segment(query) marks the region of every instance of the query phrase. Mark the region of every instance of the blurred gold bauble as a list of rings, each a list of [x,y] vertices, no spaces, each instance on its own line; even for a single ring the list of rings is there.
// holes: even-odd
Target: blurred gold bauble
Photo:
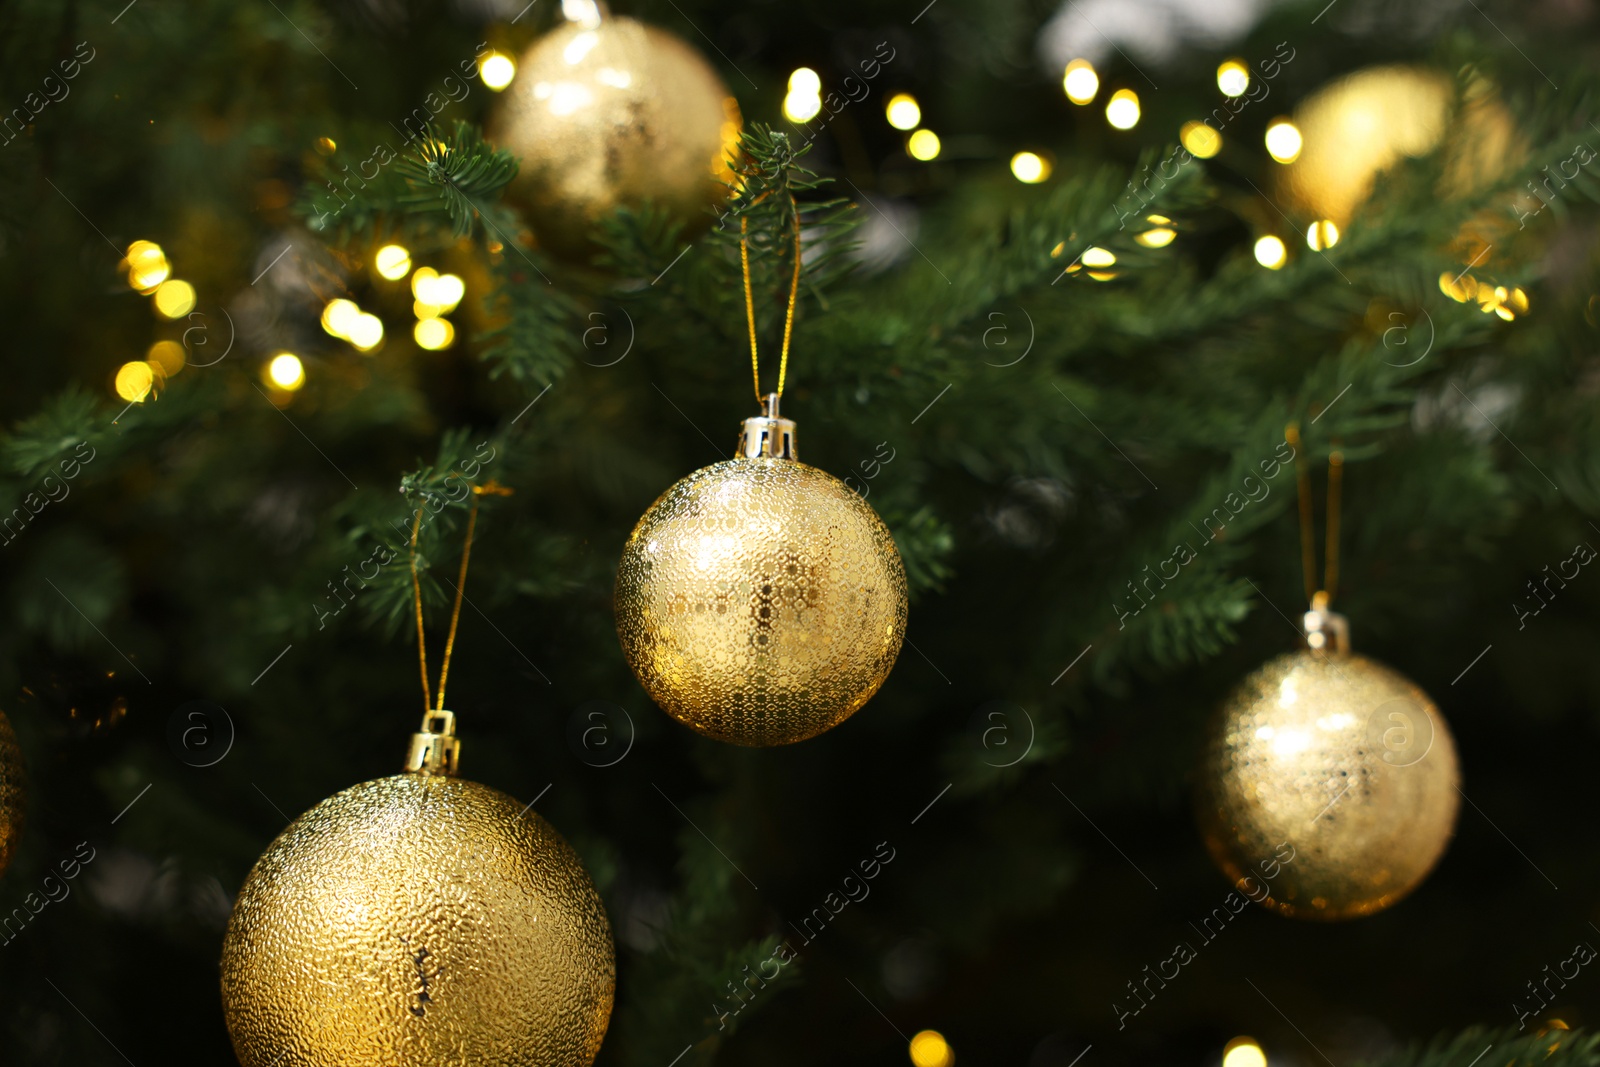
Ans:
[[[1449,74],[1426,68],[1392,64],[1356,72],[1328,85],[1302,103],[1293,117],[1304,141],[1298,159],[1280,169],[1278,186],[1296,208],[1311,218],[1331,220],[1343,229],[1369,194],[1376,175],[1406,157],[1421,157],[1437,149],[1451,126],[1453,104],[1457,102],[1457,82]],[[1460,94],[1459,141],[1450,145],[1440,195],[1461,195],[1493,180],[1515,159],[1520,145],[1513,118],[1487,82],[1469,73]]]
[[[12,858],[21,832],[24,809],[24,782],[21,752],[8,718],[0,711],[0,874],[3,874]]]
[[[1304,650],[1276,658],[1249,675],[1225,702],[1209,733],[1199,775],[1199,815],[1205,841],[1215,861],[1243,892],[1283,914],[1297,918],[1342,919],[1374,913],[1394,903],[1419,885],[1440,858],[1453,832],[1458,806],[1458,766],[1452,738],[1443,717],[1423,690],[1392,669],[1358,654]],[[1276,851],[1285,844],[1293,850],[1288,863]]]
[[[576,854],[546,821],[507,795],[479,784],[439,775],[408,773],[359,784],[322,802],[293,822],[262,855],[241,889],[228,928],[222,957],[222,993],[228,1029],[243,1067],[558,1067],[588,1067],[600,1048],[612,1007],[615,971],[613,943],[601,901]]]
[[[713,219],[710,209],[726,199],[741,122],[737,102],[703,57],[676,35],[623,16],[563,24],[534,43],[519,61],[516,76],[491,119],[491,139],[520,159],[520,171],[506,195],[526,210],[540,246],[566,259],[587,258],[595,251],[591,233],[597,220],[620,206],[639,207],[648,202],[664,208],[691,233],[705,229]]]
[[[908,621],[905,571],[890,532],[870,506],[834,476],[790,458],[738,458],[700,469],[668,489],[642,517],[624,547],[615,592],[618,631],[626,658],[647,692],[671,716],[706,736],[746,746],[778,745],[814,737],[846,719],[869,700],[891,672]]]

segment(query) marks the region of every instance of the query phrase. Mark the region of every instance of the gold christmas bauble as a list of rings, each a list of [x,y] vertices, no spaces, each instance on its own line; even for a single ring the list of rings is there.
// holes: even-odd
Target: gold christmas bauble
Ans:
[[[700,469],[669,488],[642,517],[625,545],[614,593],[618,630],[626,658],[649,695],[671,716],[706,736],[742,745],[765,746],[805,740],[836,725],[864,706],[888,676],[901,646],[908,614],[905,572],[891,534],[867,502],[832,475],[792,459],[738,458]]]
[[[1450,128],[1458,92],[1456,80],[1442,71],[1404,65],[1388,65],[1355,72],[1324,87],[1300,105],[1293,116],[1304,141],[1298,158],[1279,170],[1279,190],[1305,215],[1346,226],[1372,189],[1376,175],[1406,157],[1421,157],[1439,148]],[[1494,180],[1520,152],[1515,121],[1486,81],[1469,75],[1461,92],[1461,135],[1445,162],[1441,195],[1463,194]]]
[[[591,233],[597,220],[620,206],[638,207],[652,201],[693,233],[705,229],[713,219],[710,209],[726,199],[741,128],[739,107],[718,75],[694,48],[671,33],[623,16],[563,24],[534,43],[521,58],[515,78],[491,117],[490,138],[520,160],[520,170],[506,195],[525,209],[541,246],[566,259],[587,258],[595,251]]]
[[[1459,801],[1457,757],[1448,725],[1427,694],[1398,672],[1361,655],[1305,650],[1276,658],[1249,675],[1226,701],[1210,730],[1199,775],[1199,815],[1206,846],[1228,877],[1251,899],[1297,919],[1342,919],[1379,912],[1414,889],[1439,860],[1453,832]]]
[[[8,718],[0,711],[0,874],[4,873],[14,854],[21,833],[24,810],[24,781],[21,751]]]
[[[545,820],[503,793],[473,782],[437,775],[408,773],[359,784],[324,801],[295,820],[262,855],[241,889],[228,926],[222,960],[222,991],[227,1024],[242,1067],[560,1067],[589,1065],[599,1050],[612,1008],[615,970],[610,926],[596,891],[574,851]]]

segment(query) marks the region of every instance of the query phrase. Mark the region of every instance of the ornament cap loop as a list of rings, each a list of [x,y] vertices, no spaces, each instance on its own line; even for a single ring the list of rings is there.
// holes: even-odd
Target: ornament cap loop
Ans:
[[[455,717],[452,712],[440,709],[426,712],[420,730],[412,735],[404,769],[408,772],[424,775],[438,775],[453,777],[458,773],[460,742],[455,735]]]
[[[1311,649],[1329,651],[1339,654],[1347,654],[1350,650],[1348,621],[1345,616],[1329,611],[1330,598],[1324,590],[1314,593],[1310,609],[1304,614],[1303,629],[1307,644]]]
[[[798,458],[796,424],[791,420],[779,417],[779,393],[767,394],[763,403],[764,415],[744,419],[735,457],[748,459],[777,458],[794,460]]]

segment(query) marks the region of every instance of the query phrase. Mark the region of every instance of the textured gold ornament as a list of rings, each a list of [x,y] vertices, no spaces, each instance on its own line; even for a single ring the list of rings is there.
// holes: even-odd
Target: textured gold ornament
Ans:
[[[8,718],[0,711],[0,874],[4,873],[13,856],[21,833],[24,811],[24,781],[21,751]]]
[[[593,884],[570,846],[545,820],[502,792],[427,770],[454,766],[455,747],[419,750],[413,745],[412,764],[424,770],[361,783],[324,801],[297,819],[267,849],[241,888],[228,928],[222,959],[222,990],[227,1026],[243,1067],[588,1067],[599,1050],[613,1005],[615,966],[609,923]]]
[[[692,233],[710,226],[712,208],[726,199],[741,127],[739,107],[720,78],[696,50],[675,35],[623,16],[563,24],[535,42],[519,60],[517,75],[491,119],[491,139],[520,159],[520,170],[507,195],[526,209],[540,245],[565,258],[584,258],[595,252],[590,236],[596,220],[620,206],[660,205]]]
[[[784,418],[747,419],[741,457],[702,468],[670,487],[643,516],[624,547],[615,592],[618,631],[626,658],[649,695],[672,717],[708,737],[748,746],[778,745],[808,739],[842,722],[869,701],[892,670],[908,621],[905,572],[891,534],[871,507],[837,478],[791,458],[795,425]]]
[[[1459,802],[1457,757],[1447,723],[1428,696],[1406,677],[1371,659],[1340,650],[1341,646],[1311,648],[1276,658],[1249,675],[1225,702],[1211,729],[1199,774],[1199,815],[1206,846],[1223,871],[1247,894],[1283,914],[1297,918],[1340,919],[1372,914],[1389,906],[1417,887],[1437,862],[1452,835]],[[1267,866],[1284,843],[1292,848],[1292,860]]]

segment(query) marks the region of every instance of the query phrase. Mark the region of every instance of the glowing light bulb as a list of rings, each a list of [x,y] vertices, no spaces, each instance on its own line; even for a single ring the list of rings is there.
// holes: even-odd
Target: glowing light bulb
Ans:
[[[1184,148],[1197,159],[1210,159],[1220,152],[1222,145],[1222,135],[1217,131],[1202,121],[1188,121],[1180,129],[1180,140]]]
[[[1231,59],[1218,66],[1216,77],[1218,87],[1226,97],[1240,97],[1247,89],[1250,81],[1249,68],[1239,60]]]
[[[138,239],[129,246],[125,262],[128,269],[128,280],[131,287],[145,293],[151,292],[171,275],[170,265],[161,247],[153,242]]]
[[[441,309],[441,313],[447,313],[455,309],[463,298],[465,293],[465,284],[462,278],[453,274],[445,274],[439,276],[429,289],[428,302],[438,305]]]
[[[1027,184],[1036,184],[1048,178],[1051,171],[1049,162],[1033,152],[1023,151],[1013,156],[1010,164],[1013,175],[1020,181]]]
[[[1128,89],[1122,89],[1113,94],[1106,107],[1106,117],[1109,124],[1118,130],[1127,130],[1132,128],[1138,123],[1141,113],[1139,100],[1136,93]]]
[[[909,1042],[908,1053],[914,1067],[952,1067],[955,1058],[952,1050],[943,1035],[933,1030],[923,1030],[914,1035]]]
[[[1176,231],[1167,227],[1157,227],[1134,236],[1135,241],[1143,246],[1151,248],[1162,248],[1170,244],[1176,238]]]
[[[1313,251],[1322,251],[1337,244],[1340,234],[1335,224],[1330,220],[1323,219],[1312,223],[1307,232],[1307,244]]]
[[[513,81],[516,71],[516,65],[510,57],[498,52],[490,52],[479,61],[479,73],[488,89],[498,92],[503,90]]]
[[[289,392],[296,391],[302,387],[305,381],[305,371],[301,360],[296,355],[286,352],[279,352],[268,362],[266,369],[266,378],[271,385]]]
[[[1303,146],[1301,131],[1292,122],[1283,118],[1270,124],[1265,134],[1265,144],[1270,156],[1279,163],[1288,164],[1294,162],[1299,156]]]
[[[1080,257],[1080,261],[1085,267],[1094,268],[1102,268],[1111,266],[1116,263],[1116,255],[1109,250],[1096,246],[1089,246]]]
[[[142,403],[148,396],[154,383],[155,373],[151,364],[145,361],[134,361],[122,364],[115,377],[114,387],[118,396],[131,403]]]
[[[914,97],[909,94],[901,93],[891,97],[886,106],[886,117],[891,126],[899,130],[908,131],[916,128],[921,121],[921,109]]]
[[[919,161],[931,161],[939,155],[941,148],[941,142],[937,135],[931,130],[924,128],[913,132],[907,140],[907,153]]]
[[[380,276],[388,280],[398,280],[411,271],[411,258],[407,249],[397,244],[389,244],[378,249],[374,257],[374,267]]]
[[[1255,258],[1262,266],[1275,270],[1280,268],[1285,264],[1287,257],[1287,250],[1283,241],[1275,235],[1267,235],[1260,238],[1255,242],[1254,251]]]
[[[1063,88],[1069,100],[1074,104],[1085,105],[1091,102],[1097,93],[1099,85],[1099,78],[1092,64],[1087,59],[1073,59],[1066,67],[1063,78]]]
[[[383,325],[378,317],[369,313],[359,313],[351,322],[347,337],[351,344],[359,350],[364,352],[373,350],[382,342],[384,334]]]
[[[180,372],[186,364],[186,352],[181,343],[170,340],[160,340],[151,345],[146,354],[146,361],[159,368],[164,376],[171,376]]]
[[[1267,1061],[1262,1049],[1251,1037],[1238,1037],[1229,1042],[1225,1049],[1222,1062],[1223,1067],[1266,1067]]]
[[[411,286],[414,297],[418,300],[428,303],[438,302],[433,299],[434,287],[440,277],[432,267],[419,267],[411,277]]]
[[[792,90],[784,98],[783,108],[784,116],[793,122],[799,123],[808,121],[816,116],[822,108],[822,97],[816,92],[803,92]]]
[[[791,74],[788,83],[789,94],[819,95],[821,87],[821,81],[819,75],[809,67],[799,67]]]
[[[153,296],[154,305],[158,314],[168,319],[178,319],[192,311],[196,303],[196,294],[192,284],[181,280],[168,280],[161,283],[156,289]]]
[[[455,333],[453,326],[448,320],[441,318],[428,318],[417,322],[414,327],[414,338],[419,347],[429,350],[441,350],[450,347],[454,343]]]
[[[350,330],[354,322],[361,314],[359,307],[349,299],[337,298],[327,303],[321,316],[321,322],[325,331],[336,338],[348,339]]]

